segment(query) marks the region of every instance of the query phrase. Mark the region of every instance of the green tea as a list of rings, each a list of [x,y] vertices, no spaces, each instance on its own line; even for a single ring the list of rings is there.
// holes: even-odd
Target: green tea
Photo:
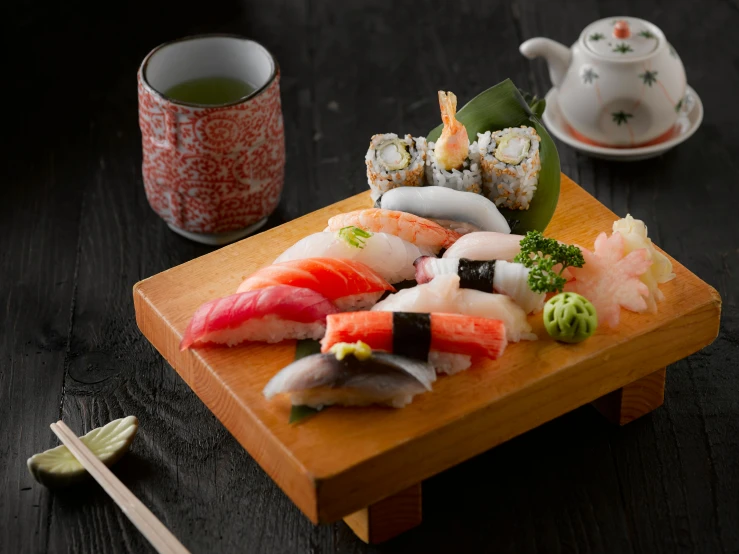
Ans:
[[[182,82],[165,91],[166,96],[176,101],[207,105],[221,105],[236,101],[252,93],[255,89],[252,85],[239,79],[228,77],[205,77]]]

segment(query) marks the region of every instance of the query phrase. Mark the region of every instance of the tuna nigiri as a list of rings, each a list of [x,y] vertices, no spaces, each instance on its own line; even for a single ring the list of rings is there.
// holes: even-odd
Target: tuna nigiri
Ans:
[[[507,344],[505,327],[502,321],[490,319],[443,313],[426,314],[422,313],[366,311],[360,312],[333,314],[327,317],[327,331],[322,342],[322,352],[328,352],[336,343],[362,341],[372,348],[427,361],[440,372],[451,374],[469,368],[472,356],[496,359],[502,354]]]
[[[512,260],[520,251],[520,242],[524,237],[519,235],[491,232],[478,232],[467,234],[460,238],[444,253],[443,258],[464,258],[481,261],[488,260]]]
[[[380,352],[368,352],[361,355],[315,354],[300,359],[284,368],[272,378],[262,392],[268,400],[279,394],[289,394],[292,405],[305,405],[318,408],[328,405],[359,406],[378,404],[399,408],[409,404],[415,395],[431,390],[436,375],[434,369],[426,362]]]
[[[396,290],[383,277],[362,263],[351,260],[328,258],[308,258],[283,262],[260,269],[245,279],[236,292],[243,292],[283,284],[314,290],[333,302],[340,310],[345,311],[370,308],[384,292]]]
[[[331,218],[328,222],[329,231],[337,231],[346,226],[356,226],[371,232],[392,234],[414,244],[420,248],[426,248],[436,253],[443,247],[450,247],[461,235],[454,231],[444,228],[429,220],[405,212],[373,208],[340,214]]]
[[[315,233],[302,239],[280,255],[273,263],[279,263],[285,261],[315,257],[350,259],[363,263],[374,270],[389,282],[394,283],[415,278],[413,263],[424,252],[416,246],[394,235],[383,233],[372,233],[356,227],[346,227],[334,233],[330,232]]]
[[[373,306],[372,311],[395,311],[431,313],[436,312],[454,313],[502,320],[505,325],[508,342],[517,342],[522,339],[533,340],[537,338],[527,320],[525,312],[510,297],[500,294],[485,293],[476,290],[460,288],[460,278],[456,275],[442,275],[428,283],[399,291]]]
[[[509,296],[527,313],[533,313],[543,310],[546,294],[533,292],[527,283],[530,269],[521,264],[504,261],[474,261],[463,258],[438,258],[425,255],[414,262],[416,269],[415,279],[420,284],[426,283],[441,275],[458,275],[460,279],[460,287],[478,290],[485,292],[497,292]]]
[[[312,290],[284,285],[278,285],[251,291],[239,293],[207,302],[198,308],[190,321],[180,345],[182,351],[192,346],[208,343],[224,344],[231,346],[246,340],[253,341],[278,342],[285,339],[317,339],[323,336],[325,329],[325,317],[339,311],[326,297]]]

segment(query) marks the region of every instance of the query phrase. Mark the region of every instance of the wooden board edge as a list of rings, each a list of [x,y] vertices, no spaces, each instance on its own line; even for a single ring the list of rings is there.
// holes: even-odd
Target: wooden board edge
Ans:
[[[219,378],[209,370],[203,371],[209,381],[195,380],[189,370],[185,356],[180,354],[178,348],[174,356],[166,347],[167,338],[158,341],[158,336],[166,337],[169,333],[176,338],[177,334],[173,329],[165,330],[158,327],[166,325],[162,317],[149,317],[150,313],[158,311],[148,300],[145,290],[145,279],[133,285],[133,293],[136,322],[141,332],[162,356],[175,370],[191,389],[268,475],[302,512],[314,523],[319,523],[317,504],[317,491],[319,486],[314,478],[283,445],[268,432],[257,418],[233,395],[223,392],[220,387],[214,386]],[[253,444],[258,444],[261,448],[256,452]],[[288,466],[281,465],[282,460],[287,460]],[[242,432],[233,432],[237,428]]]
[[[712,343],[718,335],[721,309],[721,299],[716,290],[707,285],[712,291],[707,302],[697,307],[682,318],[651,330],[633,339],[639,346],[635,353],[648,348],[653,351],[653,358],[646,364],[633,360],[633,371],[624,375],[620,370],[621,365],[631,363],[629,357],[621,359],[610,354],[600,354],[568,368],[566,372],[554,372],[522,389],[518,390],[473,414],[469,414],[444,428],[413,439],[372,459],[334,475],[316,477],[319,523],[330,523],[435,475],[553,419],[571,411],[698,351]],[[609,386],[600,390],[595,387],[560,387],[556,390],[570,390],[570,395],[558,395],[553,402],[537,404],[534,408],[521,411],[521,400],[528,395],[549,388],[557,388],[559,380],[573,372],[583,376],[582,383],[602,381],[604,376],[611,377]],[[655,337],[678,331],[685,340],[680,343],[686,348],[677,354],[672,350],[663,352],[654,349]],[[486,427],[486,414],[491,410],[509,412],[507,420],[517,423],[535,416],[533,424],[520,425],[514,424],[504,430],[499,427]],[[419,470],[412,479],[396,480],[397,474],[381,458],[404,458],[404,463],[415,465]],[[430,465],[426,462],[441,450],[446,452],[444,462]],[[606,375],[587,377],[595,367],[608,368]],[[487,436],[493,439],[484,445],[475,440],[475,436]],[[692,326],[700,329],[700,334],[692,337],[685,329]],[[586,389],[596,390],[595,395],[582,393]],[[364,495],[354,494],[358,490],[370,491]],[[689,325],[684,324],[684,320],[691,320]]]

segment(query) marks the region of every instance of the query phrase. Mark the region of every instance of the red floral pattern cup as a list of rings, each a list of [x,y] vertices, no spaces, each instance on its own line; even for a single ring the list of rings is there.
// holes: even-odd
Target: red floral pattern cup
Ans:
[[[221,35],[201,35],[163,44],[148,54],[138,71],[139,120],[143,145],[143,178],[147,198],[154,211],[164,219],[172,230],[190,239],[208,244],[224,244],[243,237],[261,227],[277,206],[283,188],[285,157],[284,131],[279,88],[279,69],[272,55],[258,43],[237,36]],[[228,77],[240,79],[255,86],[254,92],[230,104],[209,106],[176,101],[167,97],[163,92],[181,82],[206,77]]]

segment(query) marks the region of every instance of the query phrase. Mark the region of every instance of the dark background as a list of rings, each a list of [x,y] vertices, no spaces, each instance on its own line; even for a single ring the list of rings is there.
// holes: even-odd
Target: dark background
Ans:
[[[131,452],[117,465],[116,473],[193,552],[639,552],[739,553],[739,403],[738,164],[739,5],[733,0],[618,1],[394,2],[140,0],[96,3],[74,1],[4,5],[3,130],[0,219],[0,552],[146,552],[150,547],[96,484],[54,494],[31,479],[24,462],[30,455],[58,444],[47,425],[61,417],[79,434],[123,415],[136,414],[142,425]],[[519,86],[542,95],[550,88],[544,63],[524,60],[516,50],[524,39],[542,35],[570,44],[591,20],[616,15],[642,16],[661,27],[682,56],[691,86],[701,95],[706,111],[703,126],[688,142],[655,160],[621,165],[589,159],[558,143],[563,171],[621,216],[628,212],[646,222],[653,240],[720,292],[724,301],[721,334],[711,347],[668,368],[665,406],[622,429],[612,427],[589,407],[581,408],[425,482],[423,526],[377,548],[361,544],[343,523],[314,527],[262,471],[140,334],[133,319],[132,284],[211,250],[173,234],[147,205],[141,179],[135,72],[145,53],[163,41],[198,32],[236,32],[261,41],[280,62],[288,158],[284,198],[269,223],[278,224],[365,189],[363,156],[372,133],[393,131],[423,135],[438,123],[437,89],[454,90],[462,103],[508,76]]]

